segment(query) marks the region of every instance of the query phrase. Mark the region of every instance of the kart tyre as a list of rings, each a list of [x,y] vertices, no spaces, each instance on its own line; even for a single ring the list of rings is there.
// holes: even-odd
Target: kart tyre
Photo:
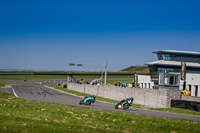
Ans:
[[[115,109],[118,109],[118,105],[115,105]]]
[[[129,107],[129,105],[125,104],[123,107],[124,110],[127,110]]]
[[[89,99],[87,102],[86,100],[86,105],[91,105],[91,101]]]
[[[79,103],[81,106],[83,104],[83,100],[82,99]]]

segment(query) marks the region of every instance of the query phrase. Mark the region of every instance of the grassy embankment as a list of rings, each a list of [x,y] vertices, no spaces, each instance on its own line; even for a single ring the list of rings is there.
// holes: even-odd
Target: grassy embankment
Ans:
[[[149,70],[147,66],[131,66],[129,67],[121,70],[118,72],[130,72],[134,73],[135,72],[139,73],[148,74],[149,72]]]
[[[133,114],[130,114],[113,111],[97,110],[89,108],[84,108],[72,106],[50,103],[35,101],[28,100],[17,98],[12,95],[0,92],[0,133],[15,132],[30,132],[34,133],[55,132],[63,133],[70,132],[74,133],[81,132],[114,132],[112,133],[122,132],[126,133],[135,132],[141,133],[142,132],[146,133],[160,132],[172,133],[185,132],[200,132],[200,122],[167,118],[152,117]]]

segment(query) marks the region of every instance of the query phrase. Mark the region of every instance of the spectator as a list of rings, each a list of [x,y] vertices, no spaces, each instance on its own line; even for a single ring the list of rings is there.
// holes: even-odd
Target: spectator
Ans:
[[[119,88],[120,86],[120,81],[118,84]]]
[[[132,85],[132,87],[135,87],[135,82],[133,82]]]
[[[121,81],[120,83],[120,87],[123,87],[123,83]]]
[[[124,85],[124,89],[127,85],[127,84],[125,81]]]

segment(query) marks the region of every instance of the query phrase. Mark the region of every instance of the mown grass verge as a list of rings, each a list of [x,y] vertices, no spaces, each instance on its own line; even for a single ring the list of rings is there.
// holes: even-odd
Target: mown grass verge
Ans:
[[[97,110],[95,109],[65,105],[43,102],[27,100],[19,98],[17,98],[12,95],[0,92],[0,133],[15,132],[40,133],[49,132],[64,133],[68,132],[72,133],[83,132],[87,132],[104,133],[102,132],[119,133],[123,132],[125,133],[129,133],[133,132],[138,133],[144,132],[143,133],[165,132],[167,133],[190,132],[200,132],[200,122],[179,119],[165,118],[154,117],[132,114],[125,113],[114,111]]]
[[[200,116],[200,112],[198,112],[190,110],[183,109],[177,108],[152,108],[136,104],[134,104],[131,106],[138,108],[146,109],[151,110],[166,112],[172,113],[183,114],[189,115]],[[52,85],[47,85],[54,88],[60,90],[73,94],[77,95],[78,96],[87,96],[90,94],[82,93],[75,91],[64,88],[60,86]],[[103,101],[113,103],[115,104],[119,101],[114,100],[101,97],[97,96],[96,99],[100,101]]]
[[[5,83],[0,83],[0,87],[5,87]]]
[[[21,80],[28,79],[26,80],[39,79],[67,79],[69,75],[0,75],[0,80]],[[98,75],[83,75],[79,74],[81,75],[75,75],[74,77],[78,79],[90,78],[93,79],[98,79],[102,76]],[[128,78],[133,79],[133,77],[131,74],[130,76],[124,75],[108,75],[107,78]]]
[[[0,80],[21,80],[28,79],[26,80],[39,79],[67,79],[68,76],[66,75],[0,75]]]

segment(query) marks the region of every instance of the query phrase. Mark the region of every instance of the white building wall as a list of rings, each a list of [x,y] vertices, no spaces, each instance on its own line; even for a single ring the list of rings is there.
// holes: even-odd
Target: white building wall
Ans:
[[[187,73],[186,76],[186,89],[189,90],[189,85],[191,85],[191,96],[195,96],[196,92],[195,86],[198,86],[197,95],[197,97],[200,97],[200,73]],[[150,88],[154,88],[151,86],[154,86],[154,82],[151,81],[150,75],[138,75],[138,83],[140,84],[140,88],[145,88],[149,88],[149,84],[150,84]],[[180,84],[180,89],[183,89],[183,82],[181,79]],[[145,86],[146,83],[146,87]]]
[[[200,97],[200,73],[186,73],[186,89],[189,90],[189,86],[191,85],[191,96],[195,96],[196,91],[195,86],[199,87],[198,88],[197,96]],[[180,89],[184,88],[182,87],[183,85],[183,81],[181,81],[180,84]]]
[[[154,88],[151,86],[154,86],[154,82],[151,81],[151,79],[150,75],[139,75],[138,73],[138,82],[140,86],[140,88]]]
[[[198,97],[200,97],[200,84],[198,87]]]

